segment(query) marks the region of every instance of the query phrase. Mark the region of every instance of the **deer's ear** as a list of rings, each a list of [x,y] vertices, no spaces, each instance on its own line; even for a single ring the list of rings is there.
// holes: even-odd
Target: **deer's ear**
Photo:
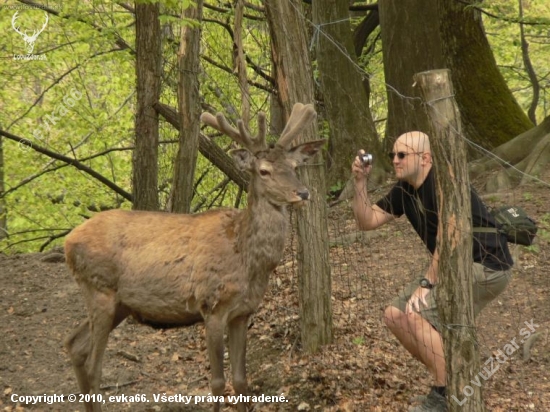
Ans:
[[[304,143],[291,148],[288,152],[287,158],[291,160],[296,166],[300,166],[306,162],[311,158],[323,147],[326,142],[325,140],[318,140]]]
[[[255,156],[251,152],[246,149],[233,149],[228,152],[233,158],[240,170],[248,171],[253,169],[254,165]]]

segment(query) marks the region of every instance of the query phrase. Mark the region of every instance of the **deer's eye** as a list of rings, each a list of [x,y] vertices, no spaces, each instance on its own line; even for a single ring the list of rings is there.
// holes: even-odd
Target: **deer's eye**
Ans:
[[[260,171],[259,171],[261,176],[269,176],[270,174],[270,172],[268,170],[264,169],[260,169]]]

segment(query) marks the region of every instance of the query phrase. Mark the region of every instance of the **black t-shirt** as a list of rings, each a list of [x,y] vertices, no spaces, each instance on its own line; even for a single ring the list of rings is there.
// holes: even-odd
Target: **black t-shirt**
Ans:
[[[395,216],[399,217],[405,214],[412,225],[429,250],[433,254],[435,250],[438,222],[438,213],[434,174],[432,168],[423,184],[417,189],[405,181],[399,181],[388,194],[376,203],[382,210]],[[507,270],[514,264],[509,251],[505,234],[476,232],[473,235],[473,260],[493,270]],[[473,227],[496,227],[496,223],[475,191],[471,188],[471,199],[472,221]]]

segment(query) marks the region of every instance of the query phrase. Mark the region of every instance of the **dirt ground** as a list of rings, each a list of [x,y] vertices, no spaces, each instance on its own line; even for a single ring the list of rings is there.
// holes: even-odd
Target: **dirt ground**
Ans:
[[[290,239],[287,256],[273,275],[268,292],[249,329],[247,361],[249,386],[252,395],[276,396],[284,393],[287,403],[257,403],[256,411],[406,411],[415,396],[426,393],[430,384],[428,373],[401,348],[382,322],[384,307],[427,260],[426,252],[403,219],[381,229],[374,237],[357,236],[348,204],[330,210],[333,294],[334,342],[314,355],[303,354],[300,344],[298,286],[294,256],[295,238]],[[0,253],[0,411],[84,411],[83,404],[67,402],[67,395],[78,393],[77,383],[63,344],[64,339],[86,316],[79,289],[57,253],[50,253],[7,256]],[[532,320],[538,333],[528,360],[523,360],[523,346],[515,351],[483,385],[487,411],[533,411],[546,412],[550,410],[550,269],[549,264],[550,246],[548,228],[536,247],[519,249],[513,280],[507,290],[478,317],[478,337],[483,363],[515,338],[519,342],[521,329]],[[202,325],[170,330],[156,330],[128,319],[112,332],[104,359],[102,384],[104,398],[126,395],[127,399],[103,404],[106,411],[208,411],[212,405],[205,401],[191,404],[155,401],[154,395],[205,396],[209,394],[209,369]],[[488,203],[512,202],[524,206],[534,218],[547,220],[550,209],[550,190],[543,186],[531,186],[504,197],[487,197]],[[16,396],[44,395],[65,394],[65,403],[26,405],[11,400]],[[145,395],[150,402],[131,402],[134,395]],[[226,394],[233,394],[229,378]],[[224,411],[237,410],[227,403]]]

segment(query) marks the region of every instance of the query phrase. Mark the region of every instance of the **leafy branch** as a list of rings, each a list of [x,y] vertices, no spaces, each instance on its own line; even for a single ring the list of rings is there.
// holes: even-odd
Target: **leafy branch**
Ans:
[[[78,160],[52,151],[36,144],[24,138],[15,135],[0,129],[0,135],[18,143],[21,145],[26,146],[53,159],[59,160],[71,165],[93,177],[130,202],[134,201],[132,195],[99,173],[82,163]]]

